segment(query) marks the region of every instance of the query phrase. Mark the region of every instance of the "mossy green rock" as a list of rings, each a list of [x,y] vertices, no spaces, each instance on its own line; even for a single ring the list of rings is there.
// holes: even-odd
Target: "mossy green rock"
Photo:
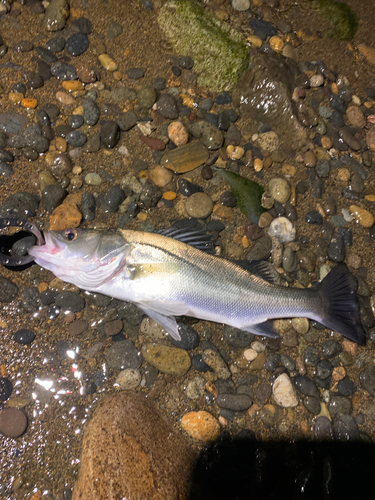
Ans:
[[[253,181],[239,175],[239,174],[214,167],[214,171],[223,178],[230,186],[231,190],[237,199],[237,207],[243,212],[245,216],[255,224],[257,224],[260,216],[264,211],[264,210],[261,204],[262,196],[264,191],[263,187]]]
[[[158,18],[158,23],[172,44],[176,52],[180,55],[188,55],[194,59],[194,70],[198,75],[198,85],[207,86],[213,91],[229,90],[238,80],[241,74],[247,67],[249,63],[249,55],[247,47],[240,34],[203,9],[198,5],[189,1],[180,1],[167,3],[160,11]]]
[[[350,40],[353,38],[358,26],[358,19],[356,15],[347,4],[333,0],[314,0],[313,4],[324,17],[329,20],[331,27],[329,34],[329,36],[338,40]]]

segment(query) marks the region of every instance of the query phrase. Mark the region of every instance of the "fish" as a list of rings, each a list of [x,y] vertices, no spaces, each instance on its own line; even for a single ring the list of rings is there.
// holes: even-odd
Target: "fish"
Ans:
[[[51,271],[57,277],[86,291],[101,294],[137,305],[144,313],[154,320],[176,340],[181,340],[176,317],[185,316],[232,326],[241,330],[274,338],[280,335],[273,329],[273,320],[280,318],[304,317],[322,324],[326,327],[361,345],[366,343],[366,334],[361,324],[358,300],[356,293],[357,281],[344,264],[337,264],[317,286],[309,288],[286,287],[278,284],[278,273],[268,261],[249,262],[246,269],[236,263],[210,253],[208,244],[197,230],[172,230],[156,233],[122,229],[78,229],[44,232],[45,244],[30,247],[29,253],[38,265]]]

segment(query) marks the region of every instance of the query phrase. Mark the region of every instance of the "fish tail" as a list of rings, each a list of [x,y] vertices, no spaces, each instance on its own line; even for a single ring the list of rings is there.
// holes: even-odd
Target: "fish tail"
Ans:
[[[357,282],[354,276],[348,270],[345,264],[337,264],[322,281],[319,293],[323,304],[323,311],[320,316],[320,322],[330,329],[338,332],[344,336],[360,345],[366,344],[366,333],[361,323],[359,305],[357,295]]]

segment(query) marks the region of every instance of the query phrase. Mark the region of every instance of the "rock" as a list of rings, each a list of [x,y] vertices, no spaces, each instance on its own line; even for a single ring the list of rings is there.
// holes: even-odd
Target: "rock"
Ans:
[[[194,440],[207,442],[208,441],[215,441],[219,437],[220,433],[220,425],[217,419],[209,413],[205,411],[199,411],[197,412],[190,412],[184,415],[181,420],[181,425],[182,429],[186,431]]]
[[[231,377],[231,373],[228,368],[225,362],[218,352],[212,349],[207,349],[203,351],[202,358],[205,363],[212,369],[218,379],[226,380]]]
[[[209,157],[209,152],[203,143],[199,141],[195,141],[190,143],[180,146],[166,153],[161,160],[161,165],[179,174],[181,174],[192,170],[203,164]]]
[[[128,368],[128,369],[121,371],[117,377],[115,383],[114,381],[114,386],[121,390],[131,390],[135,389],[140,385],[141,381],[141,374],[138,369]]]
[[[361,108],[357,106],[349,106],[346,111],[346,113],[348,120],[350,124],[351,125],[356,128],[363,128],[365,125],[366,121]]]
[[[178,112],[176,100],[174,98],[171,94],[162,94],[158,100],[156,104],[157,109],[162,116],[168,119],[174,120],[178,118]]]
[[[127,340],[117,341],[111,346],[107,352],[106,357],[107,362],[110,369],[124,370],[130,368],[136,369],[140,367],[143,359],[141,354],[136,348],[131,340],[125,339]]]
[[[74,203],[67,202],[62,204],[55,208],[49,219],[49,229],[52,230],[57,231],[59,230],[78,227],[82,219],[82,214]]]
[[[358,223],[360,225],[366,228],[370,228],[374,225],[375,219],[373,215],[367,210],[360,207],[356,205],[351,205],[350,207],[350,211]]]
[[[79,476],[74,488],[72,500],[106,500],[110,497],[114,498],[166,500],[174,500],[179,497],[188,498],[190,486],[190,477],[194,455],[190,447],[168,422],[158,414],[152,403],[141,394],[130,392],[124,392],[105,398],[100,407],[96,410],[87,427],[84,435]]]
[[[213,207],[213,202],[211,198],[206,194],[201,192],[196,192],[198,193],[193,193],[190,197],[186,198],[185,203],[185,210],[188,216],[199,219],[208,217],[212,213]]]
[[[371,48],[366,45],[362,43],[358,47],[359,52],[365,57],[370,64],[375,65],[375,49],[373,48]]]
[[[234,411],[244,411],[250,408],[252,404],[252,399],[246,394],[219,394],[216,399],[216,402],[219,408],[226,409]]]
[[[5,436],[9,438],[16,438],[20,436],[25,432],[28,422],[27,417],[23,410],[17,408],[9,407],[0,411],[0,432]]]
[[[290,186],[287,180],[283,178],[279,177],[275,177],[270,180],[268,184],[268,188],[272,197],[277,201],[281,203],[284,203],[289,200],[291,192]]]
[[[155,167],[150,170],[149,175],[150,180],[158,187],[161,188],[168,184],[168,183],[172,181],[173,177],[173,176],[172,172],[168,169],[165,168],[160,165],[156,165]]]
[[[250,261],[255,260],[265,260],[269,258],[271,252],[272,246],[272,239],[268,236],[264,236],[256,240],[254,244],[246,256],[246,259]]]
[[[258,136],[255,142],[256,146],[260,148],[262,151],[266,152],[271,153],[279,148],[280,144],[280,142],[278,136],[275,132],[271,131],[270,131],[258,135]]]
[[[0,276],[0,303],[9,303],[11,302],[17,297],[18,293],[18,289],[17,285],[10,280],[2,276]]]
[[[296,234],[296,229],[293,223],[288,219],[284,217],[280,217],[273,220],[270,225],[268,232],[268,234],[271,238],[273,237],[277,238],[280,243],[285,243],[289,242],[294,241]]]
[[[173,143],[177,146],[187,144],[189,136],[188,132],[186,128],[183,124],[183,123],[179,121],[175,121],[175,122],[170,123],[168,127],[168,136]]]
[[[70,9],[69,4],[66,0],[52,0],[46,9],[42,22],[43,26],[49,31],[55,31],[62,30],[65,26],[65,25],[70,13]]]
[[[194,70],[198,76],[198,85],[210,88],[213,92],[231,89],[248,65],[249,59],[248,49],[240,33],[226,25],[201,6],[188,2],[180,2],[176,4],[166,4],[161,8],[157,19],[161,28],[169,39],[177,54],[194,54]],[[207,52],[207,47],[211,48]]]
[[[140,89],[137,93],[137,97],[139,106],[143,108],[148,109],[152,108],[157,99],[157,94],[154,88],[150,86],[145,86]]]
[[[156,344],[146,343],[142,348],[142,353],[146,361],[163,373],[166,373],[178,376],[182,376],[190,369],[191,363],[190,356],[185,350],[160,344]]]
[[[371,396],[375,396],[375,366],[370,364],[361,370],[360,375],[360,379],[361,387],[365,389]]]
[[[198,121],[192,122],[188,124],[188,130],[195,138],[199,138],[202,143],[210,150],[217,150],[222,146],[224,138],[223,133],[220,129],[213,124],[207,121],[199,120]]]
[[[266,55],[260,54],[255,56],[249,69],[245,71],[233,91],[233,101],[240,109],[241,118],[246,126],[255,120],[259,122],[272,123],[272,129],[277,130],[280,140],[299,150],[307,141],[308,137],[306,129],[301,125],[296,117],[297,113],[295,102],[291,99],[296,86],[295,79],[298,73],[297,64],[291,59],[281,59],[275,55]],[[251,21],[261,21],[255,19]]]

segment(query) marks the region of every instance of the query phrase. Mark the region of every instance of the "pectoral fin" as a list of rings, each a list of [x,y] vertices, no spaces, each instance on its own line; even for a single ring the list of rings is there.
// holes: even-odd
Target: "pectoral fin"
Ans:
[[[138,279],[149,276],[152,274],[156,274],[161,276],[162,274],[166,274],[170,275],[176,273],[180,271],[180,266],[176,263],[164,263],[139,263],[128,267],[131,273],[131,279]]]

